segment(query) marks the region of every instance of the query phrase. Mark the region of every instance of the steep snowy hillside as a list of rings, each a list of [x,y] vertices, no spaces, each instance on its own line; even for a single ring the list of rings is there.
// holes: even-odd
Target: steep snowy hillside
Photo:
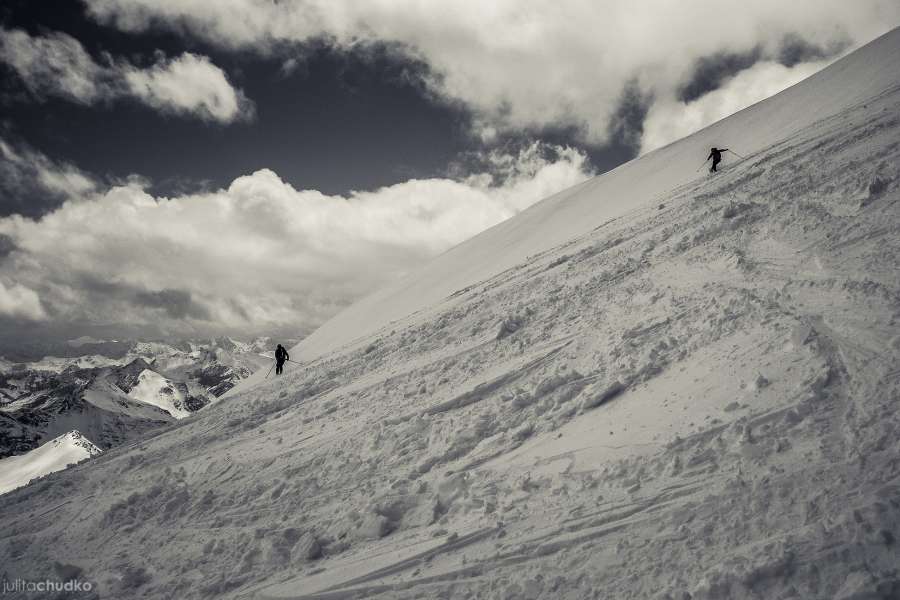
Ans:
[[[594,228],[623,217],[635,210],[661,200],[679,186],[688,185],[697,177],[697,168],[712,146],[731,148],[755,161],[760,158],[759,153],[787,135],[812,125],[846,107],[861,103],[885,91],[900,69],[900,58],[893,51],[896,43],[889,35],[875,41],[864,53],[856,52],[812,77],[766,101],[758,104],[676,143],[655,151],[535,205],[521,214],[448,251],[421,271],[378,292],[347,310],[306,338],[291,353],[297,358],[311,359],[384,328],[392,321],[417,311],[443,305],[447,297],[528,260],[532,256],[589,233]],[[765,165],[752,169],[752,163],[744,166],[745,172],[761,176]]]
[[[168,425],[162,434],[116,450],[0,497],[0,559],[11,576],[35,578],[51,574],[56,563],[78,567],[109,597],[185,598],[554,598],[679,599],[900,598],[900,270],[900,30],[895,30],[795,87],[690,137],[552,198],[444,255],[419,273],[346,311],[291,352],[307,364],[243,387],[193,418]],[[731,147],[747,156],[714,175],[694,173],[712,145]]]
[[[76,430],[72,430],[21,456],[15,456],[0,460],[0,495],[26,484],[31,480],[60,470],[101,453],[100,449]]]

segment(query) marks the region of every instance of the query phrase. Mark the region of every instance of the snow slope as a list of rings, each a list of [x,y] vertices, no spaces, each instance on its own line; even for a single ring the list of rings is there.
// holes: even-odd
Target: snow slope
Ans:
[[[101,450],[76,430],[73,430],[56,438],[25,454],[0,460],[0,495],[27,484],[31,480],[64,469],[69,465],[78,463],[93,456],[100,454]]]
[[[108,597],[265,598],[693,599],[900,598],[900,413],[900,80],[900,30],[895,30],[803,83],[714,126],[550,199],[446,254],[419,273],[343,313],[291,353],[307,363],[245,387],[190,419],[0,498],[0,559],[10,576],[44,577],[57,562],[82,569]],[[748,155],[714,176],[693,173],[713,143]]]
[[[760,151],[838,111],[876,96],[893,86],[900,67],[900,56],[894,51],[896,32],[873,42],[864,52],[855,52],[805,81],[690,136],[534,205],[515,218],[504,222],[447,252],[418,272],[377,292],[338,315],[302,341],[291,353],[295,359],[312,359],[386,326],[392,321],[440,303],[453,293],[493,276],[526,260],[531,256],[564,243],[597,227],[659,200],[671,191],[695,179],[697,168],[712,146],[731,148],[754,161]]]

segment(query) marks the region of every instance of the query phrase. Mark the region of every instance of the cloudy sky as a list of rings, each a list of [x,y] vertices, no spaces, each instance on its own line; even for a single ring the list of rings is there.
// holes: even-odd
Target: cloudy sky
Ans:
[[[0,7],[0,337],[151,337],[273,333],[302,335],[363,294],[548,195],[679,138],[801,80],[839,57],[900,23],[897,0],[694,1],[564,0],[560,2],[437,0],[295,0],[90,0],[55,3],[9,0]]]

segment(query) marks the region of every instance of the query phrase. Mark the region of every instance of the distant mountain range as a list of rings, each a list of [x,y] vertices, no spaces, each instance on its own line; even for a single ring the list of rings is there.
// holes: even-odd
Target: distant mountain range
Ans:
[[[125,442],[172,421],[186,417],[208,405],[254,371],[271,361],[274,344],[269,338],[260,338],[248,343],[223,337],[209,340],[169,342],[74,340],[65,345],[64,356],[49,355],[29,362],[17,362],[0,357],[0,459],[27,453],[61,436],[76,430],[99,449],[104,450]]]

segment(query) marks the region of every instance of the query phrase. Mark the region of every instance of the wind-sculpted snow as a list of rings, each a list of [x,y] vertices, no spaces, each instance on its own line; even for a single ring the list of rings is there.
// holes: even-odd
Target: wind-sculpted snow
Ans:
[[[687,177],[656,194],[635,198],[613,219],[578,195],[602,188],[605,177],[622,178],[684,152],[702,161],[690,138],[547,202],[567,214],[579,232],[427,302],[387,323],[350,334],[357,317],[330,327],[348,335],[278,377],[262,378],[153,437],[122,447],[0,498],[0,559],[11,576],[51,576],[55,563],[77,567],[108,597],[191,598],[619,598],[623,599],[892,598],[900,596],[897,537],[900,533],[900,324],[900,69],[888,70],[900,58],[900,32],[894,32],[846,59],[866,67],[864,85],[839,61],[812,83],[754,107],[756,122],[805,109],[783,100],[832,94],[830,112],[820,111],[780,135],[762,123],[746,160],[729,162],[719,174]],[[517,232],[539,230],[532,217],[519,217],[485,235],[484,248],[520,244]],[[729,118],[718,128],[738,135]]]

